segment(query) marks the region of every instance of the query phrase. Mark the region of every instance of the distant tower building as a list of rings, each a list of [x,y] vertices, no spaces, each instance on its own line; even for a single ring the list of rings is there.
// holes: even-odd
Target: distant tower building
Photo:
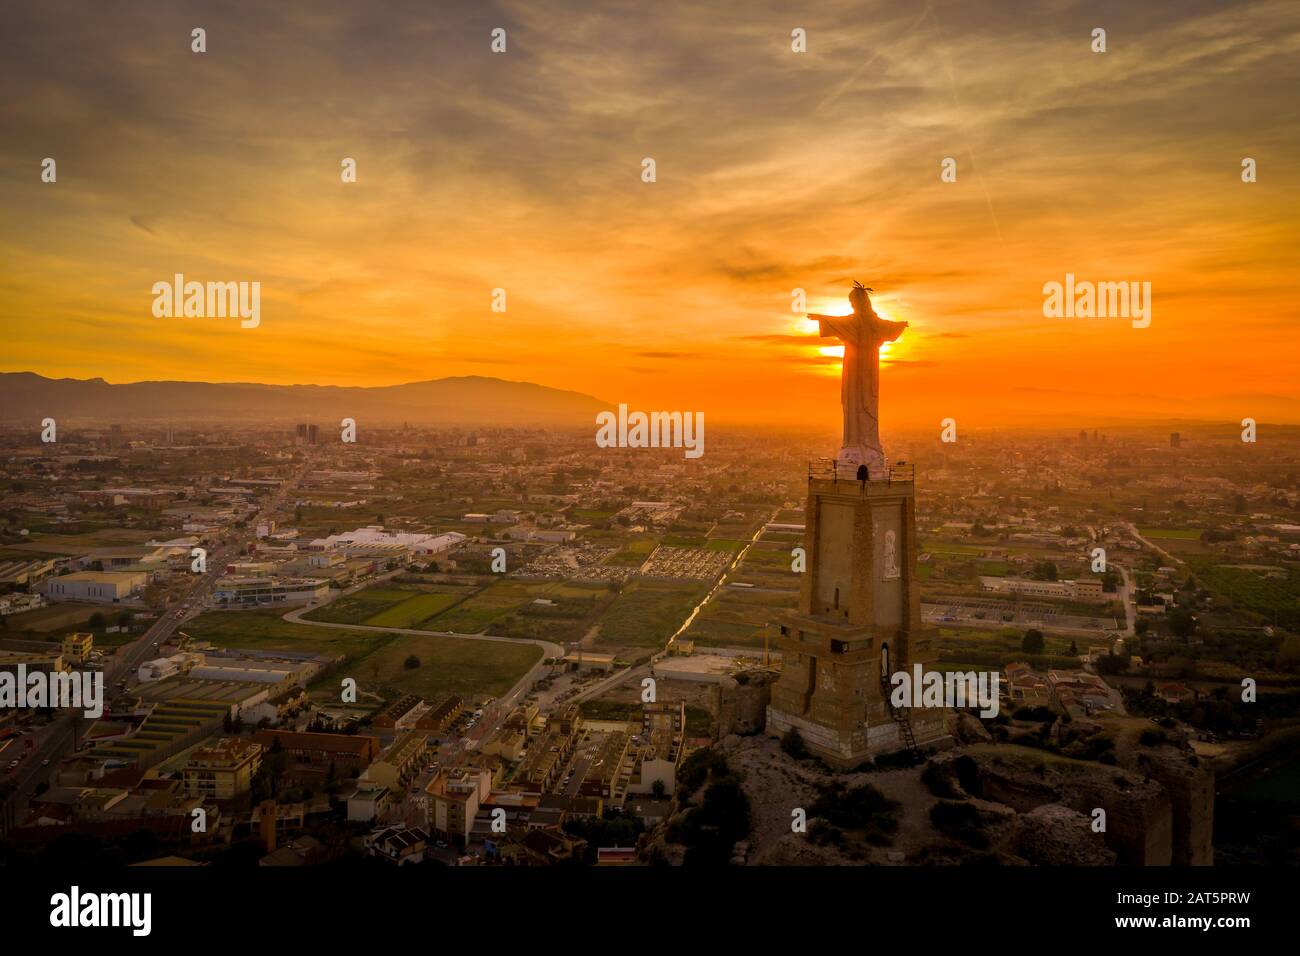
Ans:
[[[295,443],[299,445],[314,445],[318,444],[318,426],[314,424],[299,424],[296,426]]]
[[[1082,443],[1087,443],[1088,437],[1086,430],[1081,429],[1079,433],[1079,441]]]
[[[259,805],[259,815],[260,835],[267,854],[272,853],[277,847],[277,824],[278,820],[277,805],[274,800],[264,800]]]
[[[310,445],[318,445],[318,426],[315,424],[311,424],[307,426],[307,443]]]
[[[1173,432],[1170,436],[1170,446],[1174,448],[1180,447],[1181,436],[1179,432]]]
[[[122,426],[119,424],[110,425],[109,444],[110,449],[116,449],[122,446]]]

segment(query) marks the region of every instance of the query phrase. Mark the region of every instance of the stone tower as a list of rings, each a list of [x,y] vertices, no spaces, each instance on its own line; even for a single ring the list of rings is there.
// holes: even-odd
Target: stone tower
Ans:
[[[948,742],[946,709],[890,708],[885,678],[920,663],[925,671],[934,658],[931,643],[933,629],[922,624],[916,567],[915,490],[912,466],[896,465],[865,477],[865,467],[845,474],[842,463],[830,461],[810,465],[804,543],[808,563],[801,585],[799,609],[780,620],[781,677],[773,688],[767,719],[767,732],[778,736],[795,726],[809,749],[833,765],[849,768],[876,754]]]

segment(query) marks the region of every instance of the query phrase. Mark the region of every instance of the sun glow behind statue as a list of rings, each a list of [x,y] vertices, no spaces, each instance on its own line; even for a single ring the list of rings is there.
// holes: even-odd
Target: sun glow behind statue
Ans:
[[[842,345],[810,344],[813,352],[810,356],[815,372],[820,375],[839,377],[842,375],[842,365],[845,349]],[[805,335],[812,339],[818,338],[819,327],[817,321],[804,317],[800,317],[793,320],[791,328],[797,335]],[[891,354],[900,348],[901,341],[881,343],[879,351],[881,365],[889,365],[892,359],[897,360],[900,356]],[[845,309],[839,301],[827,308],[823,314],[834,316],[849,316],[853,314],[852,309]],[[889,310],[876,306],[873,300],[873,306],[877,315],[884,320],[893,321],[893,315]],[[829,359],[837,360],[832,363]]]

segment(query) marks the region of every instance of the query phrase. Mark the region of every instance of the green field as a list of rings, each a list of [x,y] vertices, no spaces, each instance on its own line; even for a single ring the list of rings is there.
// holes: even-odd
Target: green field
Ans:
[[[605,563],[612,565],[630,567],[639,567],[659,543],[657,539],[640,539],[628,543],[618,552],[609,558]]]
[[[174,533],[131,529],[105,528],[100,530],[74,534],[61,534],[33,532],[20,544],[16,543],[9,546],[12,550],[26,553],[28,557],[38,556],[32,552],[41,554],[67,556],[84,554],[88,550],[136,546],[156,537],[167,538],[172,537]]]
[[[365,653],[376,645],[392,638],[386,635],[337,630],[285,622],[278,610],[251,610],[247,611],[217,611],[205,613],[185,624],[182,630],[195,640],[212,642],[215,646],[261,650],[286,650],[352,657]]]
[[[1219,600],[1236,610],[1259,614],[1262,622],[1291,629],[1300,628],[1300,571],[1290,567],[1286,577],[1270,577],[1248,568],[1213,563],[1209,560],[1196,560],[1192,565],[1195,575],[1202,585],[1214,593]]]
[[[792,569],[793,557],[791,552],[799,544],[793,544],[788,547],[772,548],[756,545],[749,549],[739,567],[740,570],[782,570],[790,573],[792,578],[797,578]]]
[[[920,550],[938,556],[979,557],[988,549],[984,547],[951,543],[937,543],[933,545],[923,545]]]
[[[591,599],[601,597],[609,593],[609,588],[603,585],[574,583],[567,582],[557,585],[547,592],[547,596],[554,599],[567,597],[572,598],[584,598]]]
[[[1174,529],[1152,528],[1144,528],[1138,530],[1142,536],[1153,539],[1198,540],[1203,532],[1199,529]]]
[[[681,639],[692,641],[702,646],[758,649],[764,646],[764,630],[753,625],[718,619],[710,619],[700,615],[692,624]],[[775,641],[768,635],[771,646],[775,647]]]
[[[303,616],[309,620],[333,623],[358,624],[386,627],[412,628],[446,610],[470,593],[469,589],[451,588],[434,591],[407,587],[372,587],[341,597]]]
[[[118,625],[125,609],[113,606],[92,606],[59,603],[30,611],[8,616],[0,627],[0,636],[17,639],[56,641],[73,632],[91,632],[94,636],[94,647],[116,647],[130,642],[139,636],[140,632],[122,631],[110,634],[105,631],[106,627]],[[100,623],[92,625],[91,619],[97,615]]]
[[[637,647],[657,647],[665,645],[668,639],[682,624],[693,607],[707,591],[702,585],[643,581],[628,585],[601,617],[598,644]]]
[[[693,548],[703,548],[708,544],[704,534],[694,534],[675,532],[665,536],[662,543],[670,547]]]
[[[410,597],[365,621],[368,625],[389,627],[412,628],[446,610],[460,600],[459,595],[448,593],[421,593]]]
[[[709,550],[724,551],[734,553],[740,550],[744,543],[740,541],[723,538],[710,538],[707,542],[706,546]]]
[[[375,587],[365,589],[339,597],[330,602],[303,615],[305,619],[333,623],[360,624],[419,593],[410,589]]]
[[[704,646],[750,648],[763,648],[765,637],[771,640],[768,628],[781,612],[797,607],[797,591],[776,592],[722,588],[702,609],[683,636]]]
[[[46,634],[63,631],[85,622],[98,611],[107,618],[114,618],[114,614],[105,611],[104,607],[59,603],[11,615],[6,618],[6,629],[10,636],[15,636],[20,632]]]
[[[467,696],[497,694],[508,689],[542,656],[539,647],[427,635],[397,635],[348,631],[285,622],[278,611],[209,612],[188,623],[184,629],[193,639],[212,641],[216,646],[260,650],[288,650],[344,656],[344,666],[314,686],[317,691],[327,686],[331,694],[343,676],[355,677],[362,693],[376,693],[386,697],[407,692],[428,696],[450,691]],[[412,654],[420,660],[420,667],[407,670],[405,662]]]
[[[534,646],[431,635],[427,636],[393,635],[365,656],[350,663],[342,672],[330,676],[333,685],[344,677],[356,678],[360,692],[379,694],[387,699],[409,693],[431,698],[446,693],[456,693],[466,697],[499,696],[510,689],[542,656],[542,650]],[[409,670],[404,663],[411,655],[419,659],[419,666]]]
[[[529,584],[512,581],[502,581],[493,584],[441,614],[424,622],[423,626],[432,630],[443,630],[473,634],[487,631],[491,624],[535,598],[546,594],[553,585],[545,583]]]

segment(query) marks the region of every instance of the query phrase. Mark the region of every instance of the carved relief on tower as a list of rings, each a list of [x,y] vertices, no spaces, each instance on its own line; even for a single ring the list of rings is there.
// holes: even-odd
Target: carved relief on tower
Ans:
[[[881,627],[895,627],[903,621],[903,565],[907,559],[903,526],[904,508],[900,502],[880,503],[872,509],[871,523],[872,529],[870,580],[872,588],[872,623]]]
[[[891,580],[899,578],[901,574],[899,565],[897,533],[893,530],[886,530],[884,537],[884,547],[882,575],[882,580]]]

